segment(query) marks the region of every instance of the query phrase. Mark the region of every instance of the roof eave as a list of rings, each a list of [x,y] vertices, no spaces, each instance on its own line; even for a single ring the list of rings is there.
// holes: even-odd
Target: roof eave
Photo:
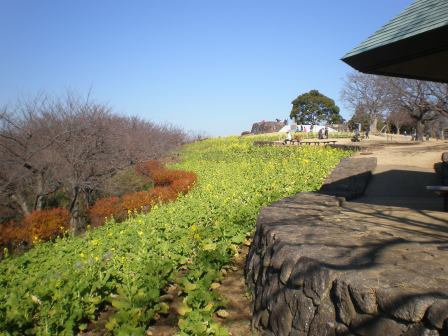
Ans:
[[[448,82],[448,76],[442,74],[441,78],[434,70],[426,72],[429,74],[421,73],[413,73],[408,71],[400,70],[400,65],[434,55],[448,51],[448,24],[441,27],[416,35],[358,53],[349,53],[341,59],[346,63],[361,72],[375,74],[426,80],[442,82]],[[428,67],[434,67],[434,64],[428,64]],[[448,63],[445,63],[445,68],[448,68]],[[393,71],[395,65],[398,71]],[[420,64],[420,68],[425,65]],[[440,69],[446,72],[448,70]]]

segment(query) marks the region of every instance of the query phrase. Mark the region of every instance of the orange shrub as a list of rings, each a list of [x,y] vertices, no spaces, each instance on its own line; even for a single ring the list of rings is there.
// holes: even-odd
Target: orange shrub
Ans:
[[[170,202],[175,200],[179,194],[186,194],[193,186],[197,180],[196,173],[177,170],[166,169],[160,162],[152,160],[138,164],[136,168],[137,173],[141,175],[148,176],[153,180],[155,187],[150,190],[126,194],[121,197],[112,197],[100,199],[89,209],[89,213],[90,221],[93,226],[99,226],[104,224],[106,217],[114,217],[115,220],[120,221],[125,220],[128,210],[149,211],[154,204]],[[69,227],[69,213],[66,209],[56,208],[49,210],[34,211],[20,222],[11,221],[0,225],[0,244],[4,245],[17,244],[24,242],[32,243],[37,241],[53,239],[57,236],[65,233]]]
[[[69,222],[70,216],[68,210],[60,208],[54,208],[54,209],[34,211],[23,219],[24,226],[31,235],[32,242],[52,239],[67,232],[69,228]]]
[[[135,210],[139,211],[143,209],[144,211],[148,211],[152,205],[156,203],[155,197],[146,191],[138,192],[122,196],[122,207],[127,210]]]
[[[172,183],[170,187],[177,193],[180,194],[178,193],[186,194],[196,182],[196,178],[195,174],[191,173],[190,172],[191,176],[186,176],[182,178],[177,179]]]
[[[123,220],[126,216],[126,210],[123,208],[122,203],[119,197],[110,197],[108,198],[99,199],[89,210],[89,214],[91,225],[96,227],[104,224],[105,220],[112,217],[116,220],[119,221]]]
[[[12,220],[7,222],[0,225],[0,245],[17,245],[23,242],[31,243],[31,237],[31,232],[24,226],[23,222],[19,222]]]
[[[136,168],[136,172],[141,175],[151,176],[152,172],[165,169],[159,161],[153,160],[147,160],[149,161],[142,162],[137,164]]]
[[[160,187],[155,187],[149,191],[150,194],[153,199],[158,203],[164,203],[168,202],[173,201],[177,198],[177,193],[169,187],[162,187],[158,186]]]
[[[137,173],[151,177],[153,181],[155,186],[169,186],[175,181],[182,178],[188,178],[196,180],[196,174],[179,170],[174,170],[168,169],[164,167],[157,161],[152,160],[141,163],[137,165]]]
[[[104,224],[104,218],[113,215],[117,221],[124,219],[127,211],[149,211],[153,204],[174,201],[180,193],[186,194],[196,181],[197,177],[195,173],[178,170],[173,170],[165,168],[159,161],[151,160],[137,164],[136,169],[137,174],[150,177],[154,184],[154,188],[147,191],[137,192],[123,195],[122,198],[114,197],[98,200],[90,210],[89,212],[92,224],[97,225]]]

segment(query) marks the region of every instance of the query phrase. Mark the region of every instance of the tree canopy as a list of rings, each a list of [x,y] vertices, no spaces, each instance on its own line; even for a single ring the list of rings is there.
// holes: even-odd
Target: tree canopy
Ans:
[[[290,115],[291,119],[295,119],[298,124],[309,124],[316,125],[322,123],[334,124],[343,122],[343,117],[339,114],[340,110],[333,100],[322,94],[316,89],[300,95],[291,102],[293,106]]]

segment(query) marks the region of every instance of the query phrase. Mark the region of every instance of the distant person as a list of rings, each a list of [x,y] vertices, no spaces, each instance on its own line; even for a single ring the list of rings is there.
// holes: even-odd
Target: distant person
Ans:
[[[370,127],[371,126],[368,126],[365,131],[365,138],[368,139],[369,139]]]
[[[324,134],[325,138],[328,139],[329,137],[329,132],[328,127],[325,127]]]
[[[411,136],[411,141],[417,141],[417,133],[416,129],[413,129]]]
[[[286,144],[291,143],[292,139],[292,136],[290,131],[288,131],[287,134],[287,136],[285,140],[284,139],[284,144]]]
[[[322,128],[318,131],[318,139],[323,139],[324,137],[324,132]]]

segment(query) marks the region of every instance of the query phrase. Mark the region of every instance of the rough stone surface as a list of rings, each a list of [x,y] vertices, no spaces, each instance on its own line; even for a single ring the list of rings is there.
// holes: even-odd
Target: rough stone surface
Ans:
[[[369,157],[365,158],[347,158],[343,159],[326,180],[319,192],[325,194],[342,197],[344,197],[347,201],[363,195],[368,184],[372,176],[372,172],[375,168],[377,164],[377,161],[375,157]]]
[[[268,121],[263,121],[255,123],[252,126],[251,133],[254,134],[270,133],[277,132],[285,125],[284,122]]]
[[[368,288],[364,286],[355,287],[349,286],[350,295],[357,310],[363,313],[375,315],[378,312],[378,308],[376,300],[375,290],[372,288]]]
[[[352,321],[356,316],[356,311],[350,297],[348,286],[345,282],[340,280],[336,280],[334,288],[334,301],[336,308],[338,319],[346,325],[350,325]]]
[[[381,317],[374,317],[370,315],[367,315],[360,318],[356,322],[351,328],[355,334],[363,336],[375,336],[382,335],[395,336],[399,336],[403,334],[407,328],[405,325],[397,322],[392,319]]]
[[[402,335],[405,336],[438,336],[440,335],[438,331],[433,329],[428,329],[422,324],[416,324],[412,326]]]
[[[335,319],[336,315],[334,306],[332,302],[329,300],[321,303],[318,307],[317,312],[312,321],[310,327],[308,336],[331,336],[336,335],[336,324]]]
[[[350,202],[346,200],[363,194],[376,163],[374,158],[352,158],[344,161],[332,172],[319,193],[302,193],[282,200],[263,209],[258,218],[256,232],[250,248],[245,270],[247,283],[253,294],[253,325],[263,335],[287,336],[296,335],[366,336],[375,335],[424,335],[429,336],[448,335],[448,214],[429,210],[411,210],[373,202]]]
[[[434,225],[435,214],[416,212],[407,217],[398,210],[365,203],[343,202],[337,197],[316,193],[302,193],[273,204],[261,210],[257,223],[256,233],[250,248],[245,270],[247,283],[253,294],[254,327],[264,335],[288,336],[293,335],[391,335],[444,335],[448,326],[448,230],[443,218],[440,225]]]
[[[433,327],[438,329],[442,329],[444,324],[444,321],[448,321],[448,300],[438,300],[428,309],[427,316],[427,320],[429,324]]]
[[[409,322],[420,322],[428,309],[434,302],[441,293],[438,293],[434,295],[430,293],[426,294],[411,290],[412,291],[406,291],[402,289],[393,288],[385,289],[379,288],[381,289],[377,289],[377,299],[381,310],[387,312],[396,318],[402,320]]]

